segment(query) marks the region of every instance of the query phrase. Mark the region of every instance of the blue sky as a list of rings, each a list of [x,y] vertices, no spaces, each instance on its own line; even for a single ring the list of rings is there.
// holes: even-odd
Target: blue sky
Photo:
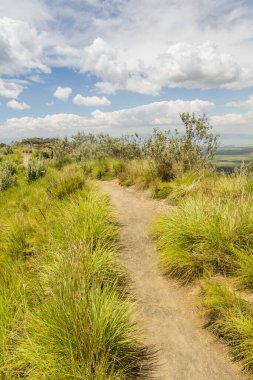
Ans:
[[[253,10],[252,1],[246,0],[187,0],[89,0],[23,0],[20,7],[20,0],[0,0],[0,139],[17,139],[29,136],[70,136],[78,131],[91,132],[107,132],[115,135],[135,132],[148,134],[155,127],[174,129],[180,127],[179,113],[186,111],[207,114],[215,131],[223,135],[233,135],[233,143],[253,143],[248,135],[253,135]]]

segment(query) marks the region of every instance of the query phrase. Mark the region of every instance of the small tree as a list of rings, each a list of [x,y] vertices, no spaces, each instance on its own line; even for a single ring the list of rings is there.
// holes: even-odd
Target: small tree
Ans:
[[[191,116],[189,113],[181,113],[180,115],[181,119],[185,126],[185,131],[184,135],[180,137],[179,152],[178,158],[182,161],[184,171],[196,167],[208,167],[216,152],[218,147],[218,135],[211,134],[212,127],[209,123],[207,118],[205,114],[201,115],[203,116],[196,117],[193,112]]]
[[[181,135],[176,129],[173,134],[169,131],[163,131],[156,129],[154,129],[152,136],[146,140],[145,147],[145,155],[155,163],[158,176],[165,181],[171,180],[175,175],[177,170],[184,172],[191,169],[198,168],[205,168],[209,166],[218,146],[218,136],[211,133],[212,127],[209,123],[205,115],[196,117],[194,113],[190,115],[189,113],[181,113],[180,117],[185,127],[185,132]]]

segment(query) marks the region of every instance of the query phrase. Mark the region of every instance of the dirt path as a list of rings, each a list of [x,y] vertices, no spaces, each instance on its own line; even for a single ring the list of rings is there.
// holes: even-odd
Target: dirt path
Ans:
[[[192,288],[181,287],[175,282],[162,277],[157,268],[155,247],[148,237],[148,226],[156,213],[167,207],[161,202],[150,199],[144,194],[120,187],[116,182],[102,182],[101,186],[103,191],[110,195],[111,199],[117,210],[117,216],[121,226],[122,259],[129,275],[133,290],[137,300],[138,313],[137,318],[142,327],[148,343],[154,345],[158,350],[158,362],[159,368],[155,376],[156,379],[171,380],[230,380],[249,379],[240,372],[239,367],[231,362],[225,347],[219,343],[206,331],[201,328],[202,322],[198,316],[195,303],[196,297]]]
[[[31,153],[23,153],[23,164],[26,168],[27,167],[31,156]]]

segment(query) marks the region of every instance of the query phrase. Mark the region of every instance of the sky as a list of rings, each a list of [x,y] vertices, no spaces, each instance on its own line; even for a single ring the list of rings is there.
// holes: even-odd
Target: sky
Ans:
[[[165,129],[183,128],[178,115],[182,112],[194,112],[198,115],[206,113],[215,133],[219,133],[225,143],[242,144],[253,144],[253,0],[47,0],[1,0],[0,5],[0,141],[14,140],[32,136],[71,136],[77,132],[102,132],[116,135],[136,133],[145,134],[151,133],[154,127]]]

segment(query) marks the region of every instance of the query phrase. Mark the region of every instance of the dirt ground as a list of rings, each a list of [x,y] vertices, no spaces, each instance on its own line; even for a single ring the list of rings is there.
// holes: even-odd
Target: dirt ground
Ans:
[[[120,225],[120,237],[122,246],[121,257],[129,277],[132,290],[136,299],[136,313],[137,322],[142,328],[146,343],[153,345],[158,351],[157,358],[158,369],[153,377],[157,380],[236,380],[253,378],[242,374],[238,365],[232,362],[225,346],[203,328],[203,321],[200,317],[197,306],[196,287],[182,287],[175,281],[166,278],[160,274],[157,263],[157,255],[154,244],[148,237],[148,228],[155,214],[164,211],[173,212],[173,208],[166,206],[164,202],[152,200],[144,193],[120,187],[116,182],[101,182],[101,189],[109,195],[115,207]]]
[[[23,153],[23,164],[26,168],[27,167],[31,156],[31,153]]]

